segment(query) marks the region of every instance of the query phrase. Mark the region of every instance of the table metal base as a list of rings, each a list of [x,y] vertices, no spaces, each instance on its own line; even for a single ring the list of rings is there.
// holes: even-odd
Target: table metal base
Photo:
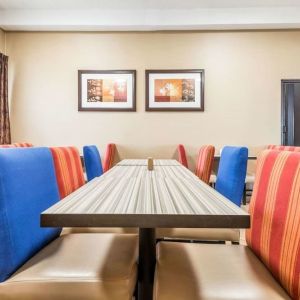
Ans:
[[[139,254],[138,287],[138,300],[152,300],[153,294],[153,288],[154,276],[156,260],[156,247],[155,228],[139,228]]]

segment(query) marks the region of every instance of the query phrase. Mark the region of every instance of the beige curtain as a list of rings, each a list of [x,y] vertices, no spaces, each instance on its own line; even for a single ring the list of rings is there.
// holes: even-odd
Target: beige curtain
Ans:
[[[3,55],[5,54],[0,53],[0,144],[10,144],[11,142],[10,122],[9,117],[8,95],[8,56]]]

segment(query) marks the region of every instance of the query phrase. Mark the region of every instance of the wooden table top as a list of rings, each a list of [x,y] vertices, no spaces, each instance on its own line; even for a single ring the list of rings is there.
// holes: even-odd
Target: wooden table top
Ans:
[[[133,227],[145,228],[168,227],[223,228],[248,228],[250,224],[250,216],[245,212],[209,186],[201,181],[191,172],[186,168],[180,165],[172,165],[173,160],[163,160],[167,164],[162,166],[162,161],[154,161],[154,171],[149,171],[145,165],[124,165],[131,162],[127,160],[122,162],[101,176],[92,180],[41,214],[41,225],[45,227]]]

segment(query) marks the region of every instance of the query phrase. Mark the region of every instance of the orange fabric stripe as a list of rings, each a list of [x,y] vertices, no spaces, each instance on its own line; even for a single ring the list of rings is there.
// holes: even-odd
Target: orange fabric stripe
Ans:
[[[179,161],[181,164],[187,168],[188,168],[188,164],[187,160],[186,153],[184,146],[181,144],[179,144],[177,148]]]
[[[258,158],[258,160],[256,170],[255,181],[254,183],[252,195],[249,207],[250,219],[251,228],[247,230],[246,231],[246,240],[248,245],[252,245],[252,239],[253,223],[254,216],[255,212],[257,197],[258,191],[260,190],[261,186],[261,179],[262,169],[264,165],[268,153],[265,150]],[[254,226],[256,223],[255,221]]]
[[[72,161],[72,156],[70,150],[70,148],[62,148],[63,155],[63,159],[64,159],[66,164],[66,168],[63,171],[65,175],[66,179],[66,188],[67,194],[71,193],[74,189],[75,190],[76,185],[75,182],[77,174],[74,171],[74,167]]]
[[[258,256],[260,256],[261,248],[261,236],[262,230],[263,216],[265,209],[266,196],[269,183],[270,176],[272,169],[272,167],[279,153],[271,153],[267,152],[263,152],[258,160],[255,184],[254,184],[252,197],[250,203],[250,207],[249,211],[251,216],[251,228],[246,232],[247,242]]]
[[[253,193],[250,205],[251,227],[246,234],[247,242],[254,252],[266,265],[287,291],[293,299],[300,299],[300,293],[299,283],[300,277],[300,191],[300,153],[288,151],[276,150],[267,150],[262,153],[259,159]]]
[[[284,200],[293,197],[294,184],[298,171],[298,163],[294,156],[288,155],[284,167],[281,173],[279,178],[280,182],[278,185],[272,222],[270,242],[268,260],[268,262],[266,258],[266,263],[268,263],[271,270],[278,278],[282,268],[280,262],[282,261],[284,248],[283,245],[285,244],[284,239],[289,235],[290,231],[290,226],[288,226],[288,230],[286,232],[284,224],[288,224],[292,220],[292,216],[289,213],[290,205],[295,201],[286,201]],[[286,198],[282,199],[283,195]]]
[[[111,152],[110,161],[109,169],[113,167],[114,160],[115,158],[115,151],[116,149],[115,144],[112,144],[111,148]]]
[[[290,196],[290,201],[288,201],[288,208],[286,220],[282,236],[283,236],[283,240],[281,245],[281,254],[280,265],[278,269],[279,275],[280,280],[286,288],[288,290],[293,290],[293,286],[295,283],[294,275],[297,279],[297,269],[298,271],[298,282],[299,280],[299,266],[296,265],[300,263],[298,255],[299,255],[300,239],[300,228],[299,224],[300,216],[300,167],[299,162],[294,160],[294,164],[296,168],[293,185],[291,189]]]
[[[76,174],[75,186],[76,188],[81,186],[84,184],[84,180],[82,164],[81,165],[80,155],[78,151],[75,147],[71,147],[73,148],[70,148],[71,153],[72,161],[74,164],[74,174]]]
[[[213,163],[215,150],[215,146],[208,145],[200,148],[198,155],[197,164],[196,168],[195,173],[199,178],[201,180],[208,184],[211,174]]]
[[[63,156],[62,149],[58,147],[55,148],[50,148],[54,161],[56,177],[60,194],[61,199],[65,197],[68,193],[67,192],[67,177],[64,171],[68,169],[67,168],[66,162],[63,158]]]
[[[205,160],[205,155],[207,150],[207,146],[204,146],[200,148],[198,156],[197,166],[196,171],[196,175],[200,178],[202,178],[203,169]]]
[[[49,149],[51,150],[54,161],[56,176],[60,194],[61,199],[65,197],[80,187],[85,183],[84,178],[80,157],[78,150],[74,147],[53,147]]]
[[[275,205],[277,190],[279,185],[280,177],[289,154],[288,152],[282,152],[277,158],[274,163],[270,176],[269,183],[266,195],[264,213],[262,217],[262,224],[261,237],[260,246],[261,244],[260,253],[261,257],[264,259],[265,263],[269,264],[270,242],[272,226],[272,221],[273,221]]]
[[[61,173],[59,169],[58,157],[58,150],[55,151],[54,148],[50,148],[50,149],[52,156],[54,164],[55,169],[55,173],[58,186],[60,197],[63,193],[62,189],[63,187],[63,185],[59,183],[62,182],[61,175]]]
[[[0,145],[0,148],[8,148],[23,147],[33,147],[33,144],[29,143],[12,143],[14,144]]]
[[[294,272],[293,276],[292,291],[292,295],[298,295],[300,298],[300,275],[299,277],[300,271],[300,245],[298,245],[298,247],[296,255],[296,260]]]
[[[107,145],[105,155],[103,166],[103,168],[104,172],[108,171],[113,165],[115,157],[116,145],[111,143]]]
[[[289,146],[273,145],[269,145],[268,144],[267,149],[277,150],[284,151],[299,152],[300,152],[300,147],[294,146]]]

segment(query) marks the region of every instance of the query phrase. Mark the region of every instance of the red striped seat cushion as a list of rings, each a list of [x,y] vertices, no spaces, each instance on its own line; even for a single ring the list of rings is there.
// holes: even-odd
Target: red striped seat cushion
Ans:
[[[287,146],[273,145],[269,145],[268,144],[267,149],[271,150],[271,149],[273,150],[288,151],[300,152],[300,147],[294,146]]]
[[[300,153],[294,152],[270,150],[264,150],[258,161],[256,177],[252,198],[250,203],[251,225],[251,229],[247,230],[246,236],[248,245],[270,270],[274,276],[280,281],[282,285],[295,300],[300,298],[299,274],[300,270]]]
[[[0,145],[0,148],[9,148],[24,147],[33,147],[33,144],[24,142],[25,143],[17,143],[2,145]]]
[[[211,145],[207,145],[200,148],[198,155],[196,169],[195,173],[199,178],[201,180],[208,184],[210,179],[213,163],[214,159],[215,147]]]
[[[103,171],[105,172],[112,168],[115,159],[116,145],[112,143],[111,143],[107,145],[104,160],[103,167]]]
[[[61,199],[65,197],[80,187],[85,184],[84,175],[79,152],[76,147],[51,147],[50,149],[52,153],[54,163],[57,182]]]
[[[182,144],[179,144],[177,148],[178,154],[178,160],[181,164],[187,168],[188,168],[188,164],[187,159],[185,148]]]

